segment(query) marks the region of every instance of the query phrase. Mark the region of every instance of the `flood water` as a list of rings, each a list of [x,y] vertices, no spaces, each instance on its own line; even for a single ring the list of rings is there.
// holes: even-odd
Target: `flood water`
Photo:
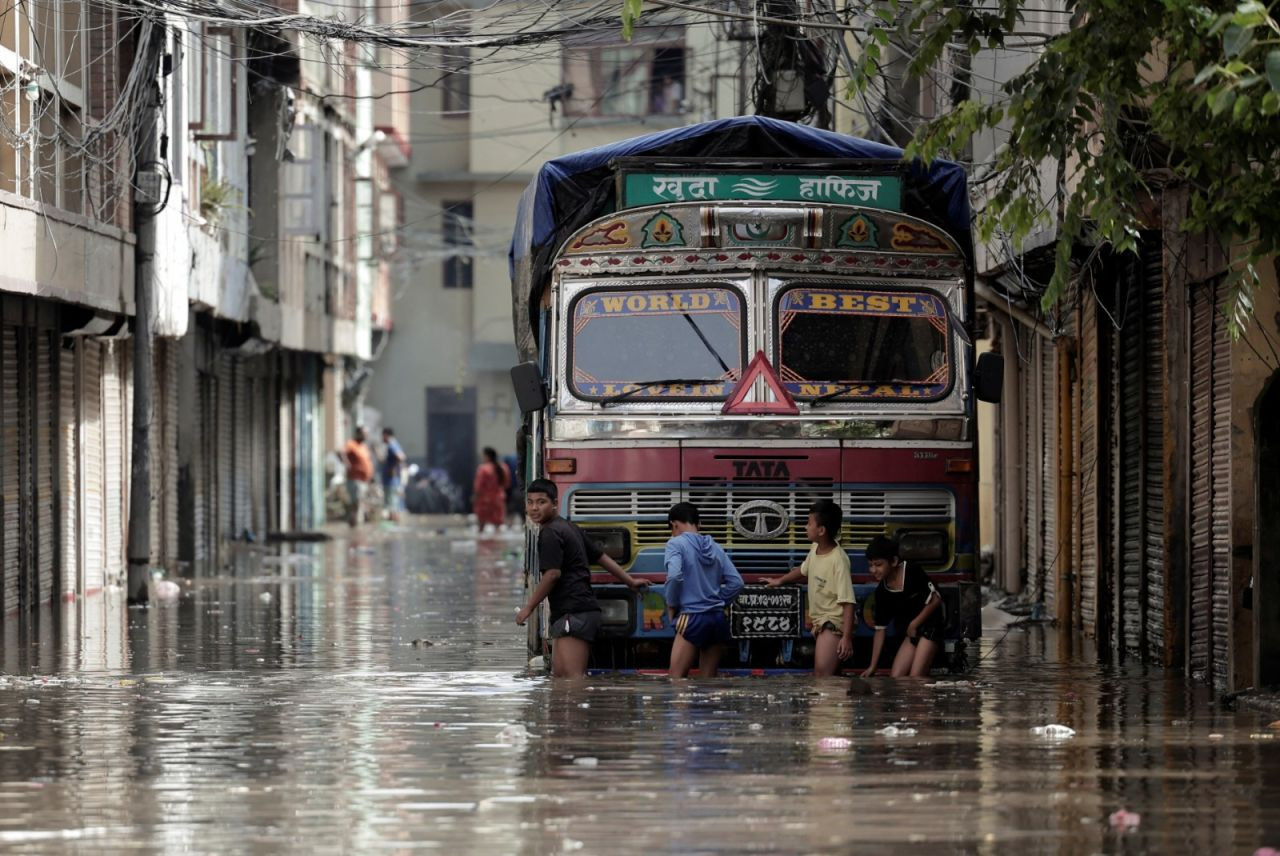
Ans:
[[[198,573],[175,604],[122,612],[103,595],[28,624],[7,618],[0,636],[0,853],[257,852],[683,853],[1010,852],[1248,853],[1280,845],[1280,734],[1263,713],[1223,711],[1175,675],[1135,665],[1103,667],[1058,653],[1053,631],[1038,626],[991,631],[972,675],[915,681],[875,678],[873,695],[849,697],[843,680],[729,677],[673,683],[662,677],[608,675],[571,687],[526,674],[523,631],[511,622],[522,592],[516,539],[472,540],[422,521],[400,530],[371,529],[348,540],[243,554],[231,568]],[[1032,732],[1045,724],[1067,725],[1076,735],[1057,739]]]

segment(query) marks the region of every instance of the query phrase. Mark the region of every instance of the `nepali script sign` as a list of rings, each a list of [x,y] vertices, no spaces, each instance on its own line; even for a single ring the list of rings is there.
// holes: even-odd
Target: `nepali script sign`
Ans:
[[[782,173],[749,174],[629,173],[624,176],[622,208],[677,202],[734,200],[804,201],[848,204],[893,211],[901,211],[901,178],[894,176],[845,175],[813,175]]]
[[[731,605],[729,611],[732,637],[741,639],[760,638],[798,638],[803,627],[801,616],[801,596],[799,587],[776,587],[748,586],[743,589]]]

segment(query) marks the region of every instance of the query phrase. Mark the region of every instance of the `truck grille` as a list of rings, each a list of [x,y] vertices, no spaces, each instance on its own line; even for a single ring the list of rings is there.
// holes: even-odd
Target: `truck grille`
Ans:
[[[665,515],[672,504],[687,500],[700,508],[702,532],[715,538],[723,546],[808,549],[805,527],[809,507],[820,498],[836,501],[842,508],[845,518],[840,541],[847,548],[863,548],[873,536],[884,533],[883,521],[948,520],[954,519],[954,497],[949,491],[936,489],[853,490],[839,491],[830,485],[815,485],[796,488],[751,487],[745,488],[694,484],[683,491],[662,489],[608,490],[579,489],[570,496],[569,516],[576,521],[635,520],[639,545],[664,543],[670,535]],[[744,539],[732,526],[733,511],[752,500],[770,500],[784,507],[792,521],[789,530],[770,540]]]

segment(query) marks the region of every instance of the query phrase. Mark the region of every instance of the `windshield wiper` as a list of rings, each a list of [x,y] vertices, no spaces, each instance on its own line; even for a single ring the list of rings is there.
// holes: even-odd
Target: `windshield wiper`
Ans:
[[[725,373],[729,374],[731,371],[726,362],[710,342],[697,323],[688,312],[684,312],[682,315],[692,328],[703,344],[708,351],[719,364]]]
[[[868,381],[843,385],[834,390],[816,397],[810,401],[810,407],[816,407],[822,404],[827,403],[861,386],[867,385]],[[892,379],[888,381],[879,381],[873,383],[880,384],[888,383],[893,384],[916,384],[920,381],[914,381],[898,379]]]
[[[599,402],[602,407],[625,400],[651,387],[658,386],[691,385],[714,383],[719,383],[719,379],[700,378],[696,379],[682,378],[670,378],[639,382],[631,389],[603,398]]]

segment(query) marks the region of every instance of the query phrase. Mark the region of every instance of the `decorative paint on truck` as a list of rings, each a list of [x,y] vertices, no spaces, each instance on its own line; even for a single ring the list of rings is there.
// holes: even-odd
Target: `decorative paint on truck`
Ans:
[[[703,531],[722,545],[749,584],[730,621],[743,665],[808,667],[803,589],[765,590],[753,585],[798,565],[810,548],[803,532],[808,509],[818,498],[837,502],[845,516],[840,542],[848,552],[860,600],[873,588],[862,550],[872,537],[886,532],[900,537],[908,560],[926,569],[947,602],[949,649],[978,634],[975,391],[981,379],[972,352],[971,240],[963,169],[949,164],[903,165],[896,149],[777,121],[751,117],[677,129],[550,161],[523,196],[512,248],[513,295],[526,417],[525,476],[553,478],[561,488],[561,512],[595,536],[622,566],[655,586],[636,596],[602,573],[593,578],[605,622],[594,652],[596,667],[664,666],[672,630],[661,592],[668,507],[683,500],[699,506]],[[545,628],[531,621],[530,652],[545,650]],[[538,575],[532,549],[526,570],[531,585]],[[694,158],[700,147],[725,160]]]

